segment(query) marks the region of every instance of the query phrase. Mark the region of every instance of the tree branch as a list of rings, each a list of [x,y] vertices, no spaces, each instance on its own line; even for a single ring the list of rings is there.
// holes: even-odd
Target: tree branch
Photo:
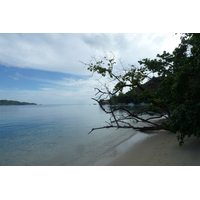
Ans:
[[[141,127],[125,126],[117,126],[112,125],[108,126],[105,126],[96,128],[92,128],[90,132],[87,134],[89,134],[95,130],[104,129],[114,128],[118,129],[120,128],[129,129],[133,129],[139,131],[144,131],[142,132],[147,131],[160,130],[164,128],[161,126],[162,125],[156,127],[152,127],[148,126]]]

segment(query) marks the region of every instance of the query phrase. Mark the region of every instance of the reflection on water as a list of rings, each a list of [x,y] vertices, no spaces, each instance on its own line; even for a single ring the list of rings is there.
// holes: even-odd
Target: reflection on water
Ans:
[[[1,106],[0,109],[0,165],[82,165],[92,165],[108,151],[123,141],[135,134],[133,130],[125,130],[106,129],[95,131],[88,135],[88,132],[94,127],[104,126],[109,117],[101,110],[99,106],[89,105],[43,105],[39,106]]]

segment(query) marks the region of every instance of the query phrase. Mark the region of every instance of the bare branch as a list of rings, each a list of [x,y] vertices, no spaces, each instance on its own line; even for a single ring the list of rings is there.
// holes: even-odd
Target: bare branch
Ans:
[[[129,129],[133,129],[139,131],[144,131],[142,132],[147,131],[160,130],[164,128],[161,126],[162,125],[156,127],[152,127],[148,126],[141,127],[125,126],[117,126],[112,125],[108,126],[105,126],[96,128],[92,128],[92,130],[87,134],[89,134],[95,130],[104,129],[114,128],[118,129],[120,128]]]

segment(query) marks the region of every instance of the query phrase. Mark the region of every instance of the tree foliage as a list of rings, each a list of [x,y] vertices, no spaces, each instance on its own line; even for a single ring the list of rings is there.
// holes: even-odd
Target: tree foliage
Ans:
[[[106,56],[99,61],[94,59],[87,65],[89,70],[109,79],[103,85],[103,89],[96,88],[97,92],[96,97],[92,99],[98,102],[102,99],[111,99],[109,108],[107,109],[100,104],[101,108],[107,113],[111,115],[110,121],[107,126],[99,128],[132,128],[138,130],[165,129],[177,134],[177,139],[179,140],[179,144],[182,145],[187,137],[194,136],[198,138],[200,137],[200,34],[194,34],[182,34],[181,39],[181,43],[174,50],[171,54],[165,51],[161,54],[157,54],[157,59],[152,59],[146,58],[138,61],[139,65],[135,67],[134,65],[124,68],[121,62],[123,70],[119,71],[115,68],[117,64],[113,55],[110,57]],[[131,111],[127,108],[119,108],[111,104],[116,104],[115,103],[116,95],[123,97],[122,92],[126,88],[130,89],[126,96],[130,96],[129,101],[133,100],[134,95],[140,99],[144,99],[148,101],[148,105],[139,111]],[[163,117],[167,120],[160,125],[151,120],[153,119]],[[144,122],[150,125],[145,127],[137,126],[134,122]],[[118,116],[119,110],[123,110],[123,114]]]
[[[18,101],[8,100],[0,100],[0,105],[38,105],[35,103],[21,102]]]
[[[119,104],[117,105],[124,104],[133,104],[137,105],[143,103],[147,103],[148,101],[145,97],[141,97],[133,90],[131,90],[125,93],[121,92],[120,91],[118,95],[115,95],[110,98],[109,103],[114,105]]]

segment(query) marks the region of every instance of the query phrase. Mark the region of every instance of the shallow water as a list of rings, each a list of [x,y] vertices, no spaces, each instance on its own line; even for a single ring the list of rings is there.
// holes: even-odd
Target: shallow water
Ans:
[[[105,129],[95,131],[88,135],[88,132],[94,127],[104,126],[109,117],[96,105],[39,105],[35,106],[0,106],[0,165],[23,166],[39,166],[66,165],[77,166],[92,165],[114,148],[119,144],[131,137],[136,133],[132,130],[125,130]]]

